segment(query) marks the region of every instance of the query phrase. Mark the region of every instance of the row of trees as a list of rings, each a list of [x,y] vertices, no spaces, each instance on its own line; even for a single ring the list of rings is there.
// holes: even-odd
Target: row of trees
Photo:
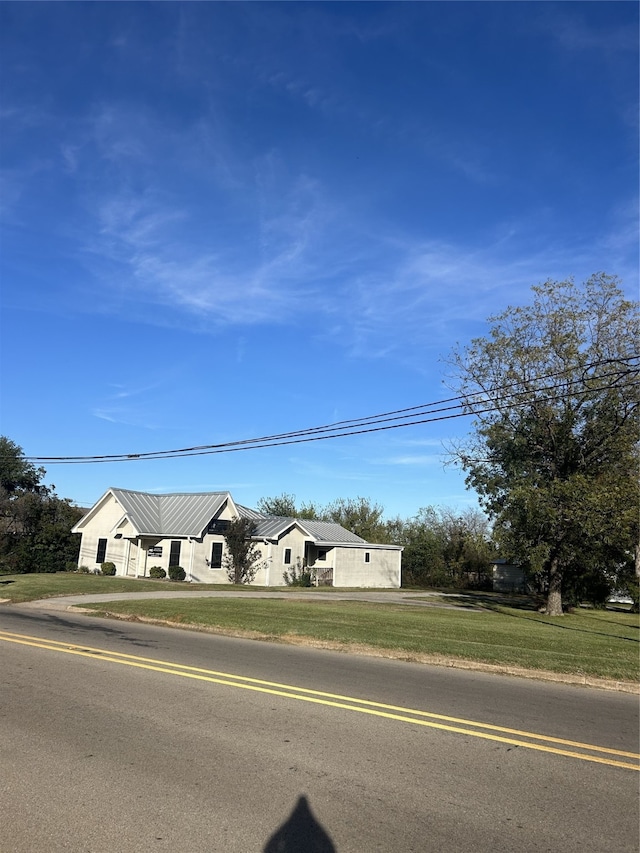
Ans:
[[[79,546],[79,537],[71,533],[71,529],[83,514],[82,510],[56,495],[54,486],[44,486],[45,469],[34,466],[24,459],[21,448],[7,437],[0,437],[0,573],[56,572],[77,566]]]

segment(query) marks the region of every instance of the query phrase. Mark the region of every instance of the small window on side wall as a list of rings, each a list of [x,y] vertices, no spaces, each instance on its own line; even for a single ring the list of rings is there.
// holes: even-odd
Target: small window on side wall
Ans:
[[[327,551],[325,550],[319,550],[317,556],[317,560],[320,561],[325,561],[326,559]]]
[[[292,552],[291,548],[285,548],[284,550],[283,561],[285,565],[287,565],[291,564]]]
[[[370,552],[365,552],[364,555],[364,561],[365,563],[369,563],[370,561]]]
[[[212,548],[210,566],[211,569],[220,569],[222,566],[222,560],[223,544],[219,542],[212,543]]]
[[[96,563],[101,564],[106,560],[107,538],[99,538],[98,541],[96,557]]]

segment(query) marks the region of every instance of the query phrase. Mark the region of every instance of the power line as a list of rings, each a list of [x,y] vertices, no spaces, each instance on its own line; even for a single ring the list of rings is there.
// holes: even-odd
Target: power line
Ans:
[[[203,445],[163,451],[92,456],[73,456],[57,457],[29,456],[24,458],[30,461],[51,464],[94,464],[104,462],[147,461],[224,453],[302,443],[383,431],[405,427],[512,409],[521,403],[520,398],[532,393],[531,389],[520,389],[502,395],[509,402],[497,404],[476,397],[488,397],[504,390],[516,387],[517,383],[511,383],[485,390],[480,390],[477,395],[468,394],[452,397],[426,404],[289,432],[216,444]],[[607,372],[599,375],[598,380],[613,376],[620,378],[638,372],[627,362],[609,359],[585,365],[581,382],[585,384],[587,371],[595,367],[613,363],[624,364],[626,369]],[[564,393],[536,399],[539,402],[555,402],[577,394],[587,395],[611,388],[611,383],[596,388],[586,387],[582,390],[572,389]],[[537,383],[564,375],[564,370],[532,378],[529,383]],[[566,380],[545,387],[544,392],[550,392],[566,386]],[[636,387],[638,383],[627,383],[625,387]]]

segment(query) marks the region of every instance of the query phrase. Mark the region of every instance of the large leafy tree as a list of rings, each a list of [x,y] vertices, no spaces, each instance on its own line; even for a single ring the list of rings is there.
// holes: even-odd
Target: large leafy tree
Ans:
[[[38,494],[46,491],[46,487],[42,486],[41,481],[45,474],[45,470],[34,466],[26,460],[21,447],[5,436],[0,436],[0,487],[6,495],[12,496],[19,492],[30,492]]]
[[[53,487],[46,486],[41,482],[46,472],[41,468],[36,468],[26,460],[21,448],[7,437],[0,437],[0,572],[52,572],[66,570],[70,564],[77,565],[79,545],[79,537],[71,532],[73,526],[83,514],[81,510],[56,495]]]
[[[579,286],[572,280],[535,285],[531,305],[509,308],[490,319],[490,334],[453,353],[454,383],[468,413],[475,415],[473,436],[454,452],[467,473],[467,484],[476,490],[485,509],[494,522],[494,534],[505,556],[518,560],[532,574],[538,576],[547,595],[546,612],[555,616],[563,612],[563,596],[573,598],[598,589],[602,598],[619,573],[627,570],[638,550],[639,493],[637,484],[639,421],[639,353],[640,327],[637,303],[626,300],[617,279],[600,272]]]

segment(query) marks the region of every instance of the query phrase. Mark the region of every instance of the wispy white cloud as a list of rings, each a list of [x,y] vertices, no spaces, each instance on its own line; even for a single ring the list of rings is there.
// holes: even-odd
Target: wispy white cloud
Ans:
[[[115,389],[111,397],[117,399],[127,399],[141,396],[145,394],[149,391],[154,391],[161,387],[163,383],[161,381],[157,381],[142,386],[128,387],[118,383],[112,383],[111,387]]]
[[[637,258],[640,231],[639,227],[640,215],[638,197],[625,201],[620,201],[610,213],[608,230],[603,234],[599,242],[599,247],[606,256],[612,258],[613,264],[612,270],[624,278],[630,274],[630,284],[637,280],[638,273]]]
[[[113,280],[115,263],[118,285],[108,289],[117,306],[128,299],[181,310],[216,327],[229,324],[284,323],[322,301],[325,295],[317,282],[328,274],[320,256],[330,217],[318,184],[304,175],[289,175],[276,155],[255,162],[245,172],[243,186],[230,188],[225,180],[216,185],[216,200],[186,198],[185,194],[164,184],[135,190],[129,174],[140,154],[135,145],[121,148],[109,149],[108,157],[117,155],[128,164],[118,175],[119,181],[101,194],[93,191],[85,203],[96,227],[90,227],[86,239],[86,260],[103,287],[107,277]],[[232,210],[236,220],[232,225],[225,222],[226,212]],[[193,144],[193,135],[187,134],[186,145]]]
[[[365,482],[370,479],[368,475],[364,474],[362,471],[354,470],[349,471],[344,464],[338,465],[329,465],[319,462],[312,461],[308,458],[298,457],[290,457],[288,461],[291,468],[298,476],[304,476],[326,481],[358,481]]]
[[[38,157],[19,167],[7,167],[0,168],[0,217],[3,222],[10,224],[24,224],[26,217],[20,206],[21,202],[27,191],[29,185],[51,170],[52,163]]]
[[[116,382],[110,383],[107,387],[112,390],[101,393],[100,397],[101,403],[90,408],[91,416],[111,423],[126,425],[148,430],[153,430],[171,428],[166,421],[166,415],[161,418],[154,416],[158,409],[156,392],[167,386],[168,381],[172,376],[168,374],[162,378],[140,385],[128,385]]]
[[[421,454],[417,455],[391,456],[384,458],[372,460],[372,464],[390,466],[403,466],[420,467],[436,465],[441,465],[443,460],[443,456],[439,454]]]
[[[168,126],[149,113],[114,104],[104,104],[58,146],[60,163],[74,182],[87,214],[76,235],[84,246],[83,260],[100,291],[100,300],[92,299],[82,280],[83,294],[74,301],[85,311],[118,311],[133,305],[138,322],[216,330],[226,326],[244,327],[261,324],[301,326],[357,358],[391,358],[418,368],[426,353],[448,349],[455,341],[479,332],[489,314],[527,298],[530,286],[547,278],[584,277],[600,268],[633,276],[632,262],[637,244],[637,206],[620,207],[599,240],[573,241],[552,237],[555,225],[546,211],[524,212],[520,220],[487,226],[484,238],[411,238],[382,218],[355,218],[346,198],[330,193],[320,177],[293,170],[281,151],[273,149],[251,157],[232,149],[229,126],[215,112],[183,126]],[[461,150],[459,169],[475,171],[478,181],[493,179],[473,153]],[[8,197],[20,192],[19,180],[7,174]],[[201,173],[208,190],[204,193],[198,179]]]
[[[612,57],[623,52],[636,53],[638,45],[637,33],[629,27],[613,25],[590,26],[579,12],[569,4],[565,4],[564,8],[556,5],[546,12],[541,21],[546,24],[549,33],[557,42],[563,51],[597,51],[599,56],[608,55]]]
[[[114,424],[118,424],[150,430],[162,429],[166,428],[166,423],[149,420],[148,413],[140,412],[137,413],[129,408],[114,407],[99,407],[92,409],[91,414],[97,418]]]
[[[479,331],[490,314],[528,298],[531,285],[549,278],[585,277],[603,266],[602,257],[623,259],[633,254],[635,220],[631,210],[621,212],[609,234],[603,234],[601,245],[557,245],[543,238],[549,223],[509,222],[494,230],[481,247],[437,240],[412,240],[382,233],[383,223],[369,223],[367,233],[356,235],[341,205],[329,202],[318,182],[304,176],[290,176],[276,158],[268,158],[259,164],[254,191],[258,208],[246,220],[246,234],[238,244],[190,232],[197,214],[160,192],[133,193],[128,186],[99,200],[94,209],[99,227],[89,244],[97,275],[114,275],[109,264],[102,273],[99,259],[118,266],[117,300],[133,300],[174,310],[174,315],[162,314],[162,322],[180,323],[189,316],[211,328],[265,324],[298,324],[311,317],[324,338],[358,358],[393,358],[411,362],[431,348],[441,351]],[[152,310],[145,319],[158,322]]]
[[[407,439],[401,439],[395,438],[393,444],[408,447],[438,447],[443,448],[445,439],[437,438],[423,438],[417,439],[413,438]]]

